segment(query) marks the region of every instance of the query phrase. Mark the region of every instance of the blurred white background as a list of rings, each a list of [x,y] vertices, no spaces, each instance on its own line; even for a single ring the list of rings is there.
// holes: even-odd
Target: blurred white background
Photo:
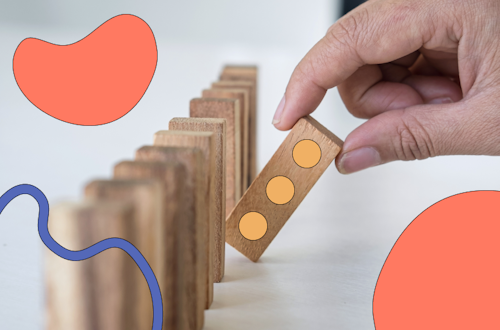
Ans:
[[[114,163],[132,157],[136,148],[151,143],[154,132],[167,128],[169,118],[188,116],[189,99],[196,97],[215,80],[224,64],[258,64],[260,71],[259,83],[258,152],[260,169],[264,166],[287,134],[274,129],[271,122],[274,111],[283,94],[288,79],[295,66],[338,16],[340,2],[333,0],[252,0],[126,1],[0,0],[0,194],[17,184],[30,183],[43,190],[52,204],[62,199],[78,199],[86,182],[97,177],[109,177]],[[500,158],[456,156],[406,163],[399,162],[347,176],[339,175],[333,165],[329,168],[258,263],[252,263],[228,246],[225,282],[216,285],[214,306],[206,314],[206,329],[374,329],[371,306],[376,280],[387,254],[402,231],[424,209],[441,199],[460,192],[483,189],[499,189]],[[12,71],[12,57],[18,44],[26,37],[33,37],[59,44],[72,43],[84,37],[109,18],[122,13],[136,14],[147,22],[155,34],[159,55],[155,76],[143,99],[131,112],[118,121],[100,127],[79,127],[56,120],[37,109],[26,99],[17,86]],[[30,330],[43,328],[43,253],[46,249],[39,239],[36,223],[38,207],[30,197],[22,196],[14,200],[0,216],[0,329]],[[350,117],[333,89],[313,116],[342,139],[363,121]]]

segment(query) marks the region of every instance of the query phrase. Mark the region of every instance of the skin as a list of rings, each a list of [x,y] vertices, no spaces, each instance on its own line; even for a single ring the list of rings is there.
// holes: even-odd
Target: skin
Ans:
[[[299,118],[313,112],[321,102],[328,89],[337,87],[348,110],[356,117],[369,119],[348,135],[341,153],[336,160],[338,170],[345,174],[397,160],[412,160],[445,155],[500,155],[500,114],[498,102],[500,95],[500,0],[370,0],[349,13],[332,25],[326,34],[307,54],[296,67],[289,81],[284,98],[277,110],[273,123],[280,130],[289,130]]]

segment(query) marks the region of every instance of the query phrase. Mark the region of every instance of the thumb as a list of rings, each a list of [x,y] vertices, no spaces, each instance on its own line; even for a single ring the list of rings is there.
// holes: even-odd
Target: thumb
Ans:
[[[336,164],[339,172],[346,174],[362,170],[371,167],[397,160],[419,160],[440,155],[471,155],[478,154],[489,155],[500,154],[499,141],[493,141],[491,136],[496,136],[495,140],[499,140],[496,125],[499,117],[490,111],[478,111],[478,108],[467,102],[462,101],[457,103],[435,105],[431,104],[413,106],[405,109],[388,111],[374,117],[363,124],[349,134],[345,141],[343,149],[336,159]]]
[[[392,1],[369,1],[356,8],[331,26],[326,35],[307,53],[294,70],[286,89],[285,94],[276,111],[273,121],[274,126],[281,130],[289,130],[299,118],[313,112],[323,99],[327,90],[341,84],[361,67],[367,64],[378,64],[390,62],[403,57],[414,52],[422,47],[424,41],[434,34],[435,23],[431,14],[436,11],[436,6],[442,6],[441,2],[435,3],[430,1],[412,0],[396,0]]]

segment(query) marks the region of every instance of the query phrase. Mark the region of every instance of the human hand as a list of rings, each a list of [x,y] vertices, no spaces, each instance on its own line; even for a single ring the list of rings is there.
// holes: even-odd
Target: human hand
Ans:
[[[289,130],[298,119],[313,112],[321,102],[327,90],[336,86],[347,108],[355,117],[370,119],[349,134],[335,163],[340,173],[350,173],[396,160],[423,159],[440,155],[500,155],[500,0],[370,0],[349,13],[331,26],[326,35],[311,49],[294,70],[287,87],[285,95],[276,112],[273,124],[280,130]]]

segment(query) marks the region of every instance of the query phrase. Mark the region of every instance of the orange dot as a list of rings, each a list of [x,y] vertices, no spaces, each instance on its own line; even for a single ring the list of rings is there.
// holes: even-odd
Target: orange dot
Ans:
[[[266,193],[269,199],[274,203],[280,205],[288,203],[293,197],[295,191],[294,186],[291,180],[284,176],[276,176],[269,181],[266,188]]]
[[[268,226],[267,221],[263,215],[257,212],[248,212],[240,219],[239,226],[240,233],[248,240],[257,240],[261,238],[266,234]]]
[[[298,142],[295,146],[293,150],[293,159],[297,165],[303,168],[309,168],[313,167],[320,161],[321,157],[321,150],[318,144],[311,140],[303,140]]]

